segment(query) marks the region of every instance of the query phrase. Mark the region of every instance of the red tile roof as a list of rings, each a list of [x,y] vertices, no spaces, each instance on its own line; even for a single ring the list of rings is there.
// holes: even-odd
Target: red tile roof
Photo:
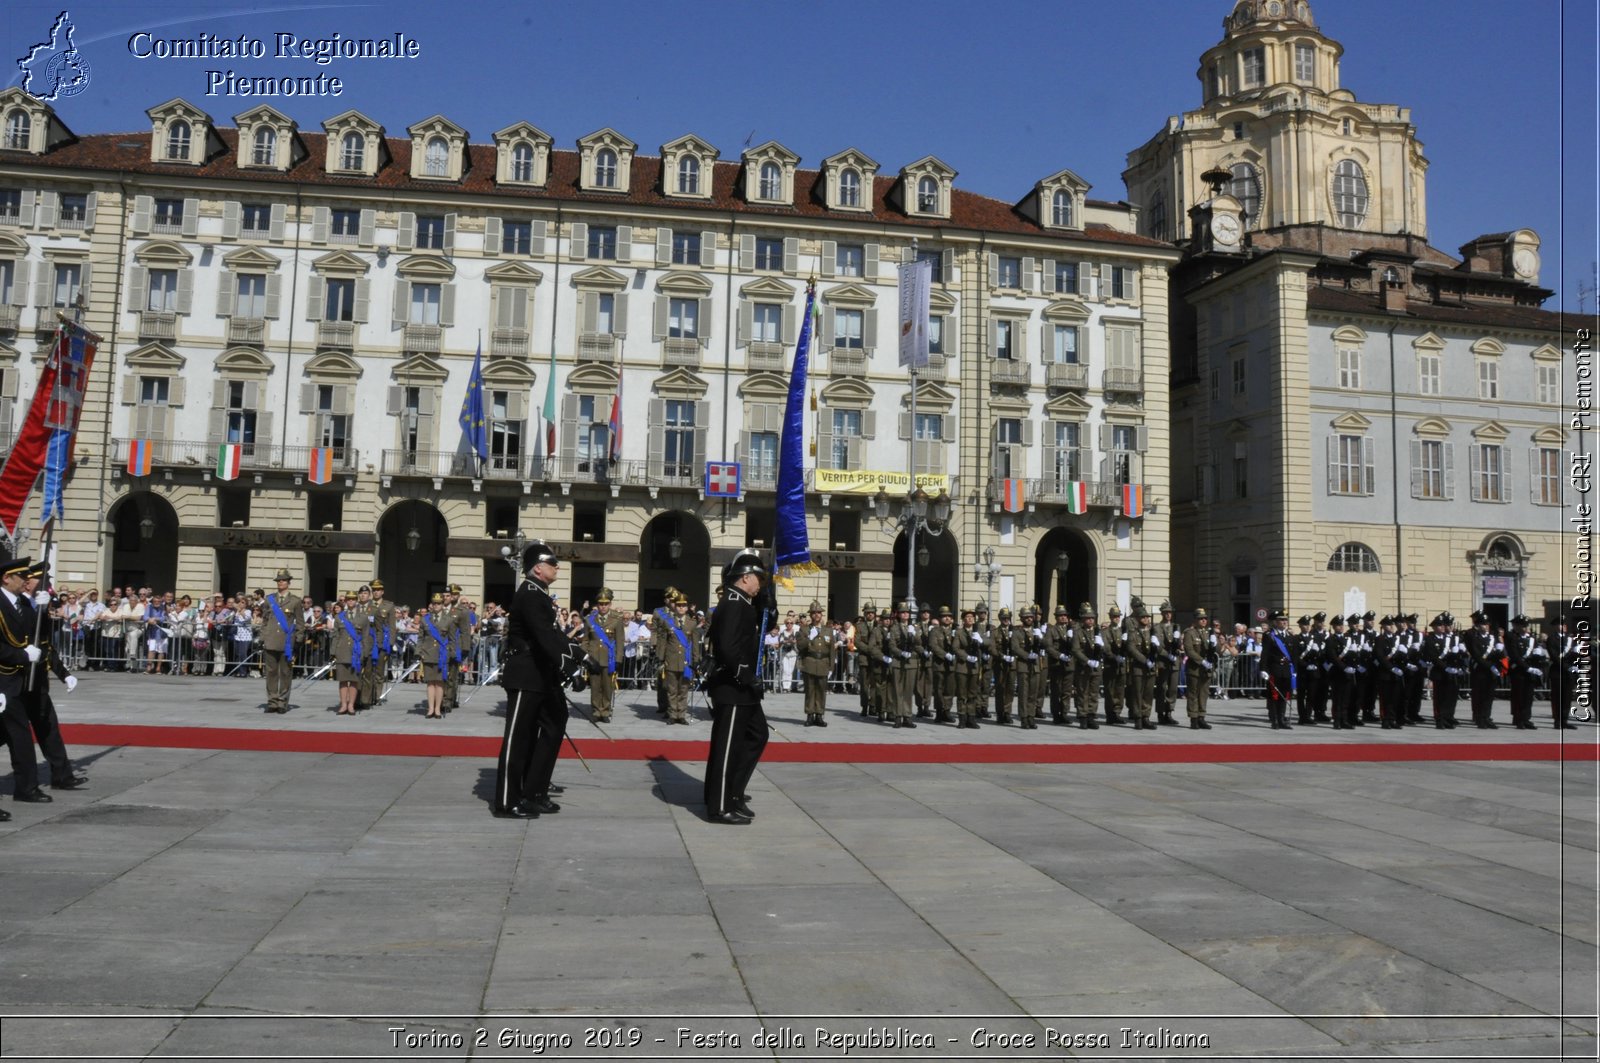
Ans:
[[[1443,304],[1407,301],[1405,317],[1420,321],[1490,329],[1503,329],[1569,333],[1579,328],[1595,328],[1595,315],[1582,316],[1528,306],[1505,304]],[[1400,317],[1385,313],[1378,294],[1323,287],[1312,287],[1308,293],[1308,307],[1312,310]]]
[[[574,151],[551,151],[549,180],[543,189],[497,183],[495,145],[469,144],[465,174],[457,183],[410,177],[411,141],[407,138],[385,138],[391,161],[373,178],[337,176],[326,172],[327,135],[302,131],[297,134],[308,156],[287,171],[262,170],[237,166],[237,128],[215,128],[227,149],[198,166],[150,161],[150,132],[87,135],[40,156],[0,150],[0,164],[67,170],[93,170],[166,175],[212,181],[235,180],[344,189],[359,187],[447,196],[451,194],[492,195],[508,201],[588,203],[620,203],[688,211],[705,210],[784,219],[887,223],[926,230],[957,228],[1033,237],[1081,240],[1140,248],[1173,250],[1169,243],[1091,223],[1084,231],[1049,231],[1005,202],[958,189],[952,190],[951,219],[910,217],[886,202],[899,177],[881,175],[874,180],[872,213],[828,210],[816,194],[821,171],[801,169],[795,175],[796,202],[790,206],[748,203],[741,194],[743,162],[717,162],[713,169],[712,194],[709,201],[667,196],[661,192],[660,158],[634,155],[629,190],[612,194],[578,188],[580,156]]]

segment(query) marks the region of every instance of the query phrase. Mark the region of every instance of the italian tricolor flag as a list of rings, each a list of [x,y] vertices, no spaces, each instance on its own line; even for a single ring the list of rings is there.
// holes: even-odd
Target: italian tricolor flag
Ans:
[[[1073,481],[1066,484],[1066,496],[1068,511],[1073,514],[1082,514],[1087,512],[1088,506],[1088,483],[1083,481]]]
[[[216,463],[215,473],[218,478],[225,481],[231,481],[237,479],[240,473],[242,457],[242,444],[232,443],[224,443],[219,446]]]

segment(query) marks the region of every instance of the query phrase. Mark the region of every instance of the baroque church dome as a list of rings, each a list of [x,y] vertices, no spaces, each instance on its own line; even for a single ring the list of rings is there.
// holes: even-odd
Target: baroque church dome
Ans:
[[[1224,28],[1230,34],[1248,31],[1264,24],[1292,23],[1311,28],[1316,27],[1308,0],[1238,0],[1233,10],[1224,20]]]

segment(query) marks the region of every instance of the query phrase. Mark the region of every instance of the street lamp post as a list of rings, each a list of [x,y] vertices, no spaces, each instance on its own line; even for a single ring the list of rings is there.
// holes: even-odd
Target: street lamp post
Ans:
[[[974,579],[986,583],[986,596],[989,601],[993,599],[993,585],[1000,575],[1002,567],[996,560],[996,551],[992,545],[984,549],[981,561],[974,563]]]
[[[511,544],[500,546],[500,553],[503,561],[509,565],[513,572],[514,580],[521,575],[521,565],[523,554],[526,548],[527,540],[523,531],[517,530]]]
[[[917,487],[907,496],[898,513],[892,514],[892,500],[886,491],[880,489],[873,499],[874,513],[881,524],[893,523],[904,529],[907,539],[907,597],[914,613],[918,606],[915,594],[915,571],[919,564],[926,566],[931,560],[931,553],[925,545],[919,549],[917,543],[919,531],[931,539],[943,534],[949,522],[952,504],[949,494],[942,489],[938,496],[930,497],[923,488]]]

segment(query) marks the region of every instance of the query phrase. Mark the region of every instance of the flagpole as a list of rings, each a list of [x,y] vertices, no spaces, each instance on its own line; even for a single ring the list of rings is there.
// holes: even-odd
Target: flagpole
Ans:
[[[917,423],[917,390],[918,352],[913,349],[910,361],[910,429],[908,445],[908,478],[910,494],[914,495],[917,490],[915,468],[915,454]],[[915,597],[916,535],[919,519],[914,519],[907,523],[907,599],[911,607],[913,619],[917,616],[917,602]],[[913,237],[912,262],[917,260],[918,241]]]
[[[63,338],[71,342],[71,329],[76,324],[69,321],[63,312],[57,311],[58,320],[52,355],[56,364],[56,371],[52,382],[50,406],[46,416],[46,422],[59,411],[62,367],[61,348]],[[43,498],[45,506],[41,561],[45,564],[45,574],[40,586],[54,584],[51,570],[51,554],[56,523],[55,514],[49,510],[49,498]],[[41,648],[42,656],[36,667],[29,666],[24,689],[31,694],[34,688],[36,674],[40,669],[48,667],[48,649]],[[34,603],[34,630],[31,644],[38,648],[42,638],[46,609],[41,609]],[[80,322],[85,308],[81,286],[76,304],[76,316]],[[61,471],[61,481],[57,486],[58,496],[57,507],[62,505],[60,499],[65,489],[65,467]],[[66,441],[69,446],[74,442],[73,433],[69,432]],[[47,468],[51,457],[47,448],[46,462]]]
[[[474,452],[475,469],[477,474],[476,478],[480,480],[483,478],[483,458],[475,444]],[[480,373],[476,382],[479,396],[478,403],[478,409],[480,413],[485,413],[482,391],[482,378]],[[476,365],[481,366],[482,331],[480,327],[477,331],[477,354],[475,360]]]

